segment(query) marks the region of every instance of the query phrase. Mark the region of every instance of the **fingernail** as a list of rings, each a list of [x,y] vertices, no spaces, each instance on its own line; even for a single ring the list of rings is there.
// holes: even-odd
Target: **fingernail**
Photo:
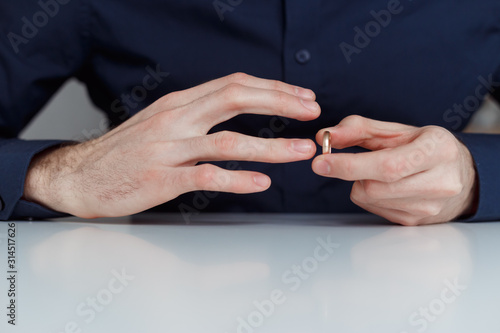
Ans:
[[[292,141],[292,149],[297,152],[302,153],[310,153],[313,148],[313,146],[311,142],[307,140],[296,140]]]
[[[308,100],[315,99],[315,95],[313,91],[312,90],[299,87],[295,87],[295,94],[300,97]]]
[[[301,102],[306,108],[315,113],[317,113],[319,109],[319,105],[317,102],[309,100],[305,100],[301,99]]]
[[[323,160],[319,160],[319,161],[315,163],[315,171],[319,174],[323,175],[327,175],[330,173],[331,169],[329,163]]]
[[[254,182],[260,187],[265,188],[269,187],[270,183],[270,178],[264,175],[257,175],[255,176],[254,177]]]

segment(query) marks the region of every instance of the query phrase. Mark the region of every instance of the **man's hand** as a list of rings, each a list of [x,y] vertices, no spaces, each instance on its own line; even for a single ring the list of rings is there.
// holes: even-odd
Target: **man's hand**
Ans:
[[[376,121],[358,116],[348,116],[336,126],[319,131],[316,136],[317,142],[321,145],[324,131],[330,131],[332,147],[338,149],[354,146],[363,147],[372,151],[358,154],[339,153],[322,155],[315,158],[312,164],[313,171],[320,175],[354,182],[351,194],[351,200],[360,207],[396,223],[407,225],[429,224],[449,221],[466,214],[474,213],[476,178],[472,156],[466,147],[444,128],[433,126],[429,126],[420,128],[394,123]]]
[[[261,79],[238,73],[183,91],[168,94],[115,129],[97,139],[80,144],[43,152],[33,159],[26,179],[24,198],[58,211],[85,218],[121,216],[137,213],[173,199],[183,193],[198,190],[243,193],[252,193],[266,190],[270,185],[269,177],[258,172],[225,170],[210,164],[196,164],[203,161],[237,160],[282,163],[309,159],[313,157],[316,149],[313,141],[304,139],[266,139],[247,136],[233,132],[206,133],[214,126],[243,113],[280,116],[306,121],[317,118],[321,112],[313,91],[274,81]]]

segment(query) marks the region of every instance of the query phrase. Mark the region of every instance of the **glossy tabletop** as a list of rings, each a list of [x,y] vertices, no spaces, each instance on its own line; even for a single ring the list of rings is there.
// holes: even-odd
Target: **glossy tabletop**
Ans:
[[[406,333],[423,332],[500,332],[500,222],[467,224],[457,223],[418,227],[400,227],[368,215],[321,215],[201,214],[186,221],[181,215],[146,215],[120,219],[108,219],[88,221],[71,218],[52,221],[0,222],[0,295],[1,313],[0,332],[40,332],[47,333],[76,332],[173,332],[177,333],[362,332]]]

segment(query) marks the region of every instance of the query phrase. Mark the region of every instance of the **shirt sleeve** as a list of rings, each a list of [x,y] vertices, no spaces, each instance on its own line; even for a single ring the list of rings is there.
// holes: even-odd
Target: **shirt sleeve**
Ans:
[[[478,176],[479,196],[478,207],[476,213],[465,221],[491,221],[500,219],[500,202],[499,198],[500,184],[500,179],[499,175],[500,167],[500,160],[499,156],[500,150],[500,135],[488,134],[464,133],[455,134],[468,148],[474,160]]]
[[[27,169],[32,158],[36,153],[59,144],[59,141],[25,141],[19,139],[19,133],[30,121],[67,79],[73,76],[81,69],[86,55],[85,40],[86,33],[83,16],[86,10],[81,1],[44,1],[18,0],[0,2],[0,180],[0,220],[30,217],[42,218],[59,216],[59,213],[50,211],[38,205],[21,200]]]
[[[51,211],[39,205],[22,200],[24,189],[25,176],[30,162],[32,158],[36,153],[61,143],[57,141],[27,141],[16,139],[0,139],[0,156],[2,160],[0,164],[0,220],[17,219],[30,217],[43,218],[57,217],[62,215],[59,213]]]

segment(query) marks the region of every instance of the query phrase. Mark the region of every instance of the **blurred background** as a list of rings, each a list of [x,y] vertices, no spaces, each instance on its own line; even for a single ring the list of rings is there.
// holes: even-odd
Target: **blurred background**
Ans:
[[[107,128],[107,121],[103,113],[93,106],[87,95],[84,85],[75,80],[71,80],[66,84],[37,117],[36,117],[22,133],[21,138],[28,139],[48,139],[77,140],[81,141],[96,137],[105,133]],[[473,132],[500,133],[500,109],[497,103],[492,98],[487,98],[484,103],[480,111],[476,113],[466,131]]]

